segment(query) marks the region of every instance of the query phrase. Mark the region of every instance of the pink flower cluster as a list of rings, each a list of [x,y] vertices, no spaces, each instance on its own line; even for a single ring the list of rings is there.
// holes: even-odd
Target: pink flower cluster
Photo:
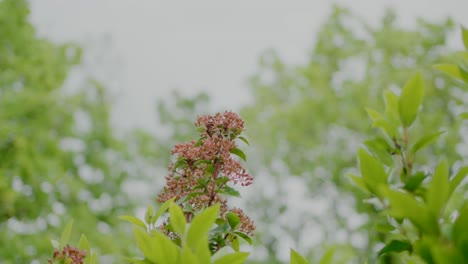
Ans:
[[[51,264],[56,262],[53,261],[60,261],[59,263],[81,264],[83,264],[86,256],[87,252],[83,250],[79,250],[78,248],[71,247],[71,246],[67,244],[60,252],[58,249],[54,249],[53,258],[53,260],[49,259],[47,262]],[[66,261],[64,262],[61,261]]]
[[[253,180],[252,176],[248,173],[241,163],[232,156],[232,151],[238,148],[235,139],[244,131],[244,121],[236,114],[232,112],[226,112],[213,115],[198,116],[195,125],[200,133],[200,140],[176,144],[171,153],[172,155],[176,155],[177,160],[168,167],[170,172],[166,179],[166,184],[162,192],[158,197],[158,202],[164,202],[176,196],[176,200],[183,199],[195,210],[201,209],[216,203],[221,204],[221,215],[224,215],[228,211],[226,199],[220,196],[218,191],[224,187],[229,182],[246,186],[250,185]],[[246,231],[251,232],[254,228],[252,223]],[[190,215],[188,215],[186,220],[190,221]],[[226,181],[218,181],[224,179]]]

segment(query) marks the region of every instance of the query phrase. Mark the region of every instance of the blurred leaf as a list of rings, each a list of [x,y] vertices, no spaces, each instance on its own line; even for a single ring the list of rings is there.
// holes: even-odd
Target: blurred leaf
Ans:
[[[411,148],[410,152],[413,154],[415,153],[419,150],[432,143],[438,139],[440,135],[441,135],[446,132],[442,131],[439,131],[439,132],[434,133],[424,136],[417,141]]]
[[[468,173],[468,166],[464,166],[466,167],[462,167],[455,176],[451,179],[450,184],[450,192],[449,192],[451,195],[458,186],[464,179]]]
[[[434,215],[438,216],[443,208],[444,208],[445,204],[449,197],[450,193],[449,179],[448,170],[446,162],[441,161],[437,167],[431,181],[427,194],[427,202],[429,207],[434,213]]]
[[[392,241],[385,245],[378,253],[379,256],[390,253],[397,252],[409,251],[410,253],[412,250],[412,246],[410,242],[409,241],[397,240],[392,240]]]
[[[179,235],[183,237],[185,233],[186,220],[184,214],[182,210],[179,206],[174,203],[172,203],[169,209],[170,215],[170,224],[175,232],[179,234]]]
[[[217,204],[204,210],[193,219],[189,228],[187,236],[187,244],[192,250],[197,249],[199,245],[201,240],[207,236],[209,231],[213,225],[217,217],[219,210],[220,206],[221,205]]]
[[[461,28],[462,32],[462,39],[466,50],[468,50],[468,29],[466,29],[466,28],[462,26]]]
[[[290,249],[290,264],[308,264],[308,261],[298,253],[292,249]]]
[[[141,227],[146,230],[146,228],[147,228],[145,223],[136,217],[127,215],[121,215],[123,216],[119,216],[119,218],[126,221]]]
[[[321,258],[319,264],[332,264],[333,262],[334,255],[335,251],[335,248],[329,248]]]
[[[151,224],[155,223],[156,219],[155,221],[154,217],[155,219],[154,214],[154,209],[152,205],[150,205],[146,211],[145,216],[145,221],[147,224]]]
[[[162,204],[157,211],[153,218],[153,221],[158,221],[156,220],[160,218],[159,217],[167,211],[176,198],[177,197],[173,197]]]
[[[62,232],[59,244],[59,248],[62,249],[69,241],[70,240],[73,223],[73,220],[70,220],[67,224],[66,226]]]
[[[234,252],[236,253],[232,253],[224,255],[214,262],[214,264],[243,264],[249,255],[249,253],[243,252]]]
[[[380,185],[386,184],[387,179],[388,175],[386,173],[382,164],[369,154],[365,150],[361,148],[358,152],[361,173],[365,184],[370,191],[375,194],[378,195],[379,192],[378,189]]]
[[[424,86],[423,79],[421,73],[418,73],[412,77],[406,84],[403,88],[400,98],[399,103],[399,109],[401,120],[404,125],[408,127],[412,124],[416,117],[419,108],[422,102],[424,91]]]
[[[421,184],[427,176],[426,175],[424,172],[418,171],[420,172],[418,172],[407,178],[405,183],[404,188],[405,189],[411,192],[415,191]]]

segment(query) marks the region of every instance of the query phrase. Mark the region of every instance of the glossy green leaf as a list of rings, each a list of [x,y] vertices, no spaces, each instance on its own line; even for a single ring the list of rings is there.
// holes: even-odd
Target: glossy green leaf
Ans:
[[[468,166],[465,166],[460,169],[455,176],[451,179],[450,184],[450,194],[454,193],[453,192],[464,179],[468,173]]]
[[[214,264],[243,264],[249,255],[249,253],[243,252],[234,252],[236,253],[232,253],[224,255],[214,262]]]
[[[383,247],[378,253],[379,256],[390,253],[394,253],[406,251],[412,252],[412,246],[410,242],[405,240],[392,240]]]
[[[302,256],[298,253],[292,249],[290,251],[290,264],[308,264],[308,261]]]
[[[427,202],[429,207],[434,213],[437,217],[441,211],[449,197],[450,193],[449,179],[448,170],[446,162],[442,161],[437,167],[433,176],[427,192]]]
[[[193,219],[187,234],[187,244],[192,250],[196,249],[198,245],[203,238],[207,237],[209,231],[213,225],[217,217],[220,207],[219,203],[215,205],[204,210]]]
[[[231,150],[231,153],[238,156],[245,161],[246,161],[246,156],[244,152],[240,149],[239,148],[235,148]]]
[[[63,231],[62,230],[61,237],[59,243],[59,248],[61,249],[69,242],[71,235],[73,223],[73,220],[70,220],[67,224]]]
[[[232,212],[228,212],[226,215],[227,220],[231,228],[232,229],[234,230],[239,224],[240,223],[240,219],[239,219],[238,215]]]
[[[379,193],[378,189],[380,185],[385,185],[388,177],[382,164],[376,159],[368,153],[368,152],[361,148],[358,152],[361,173],[365,184],[366,184],[368,190],[377,195]]]
[[[419,108],[422,102],[424,91],[424,86],[423,79],[421,73],[418,73],[412,77],[406,84],[403,88],[400,98],[399,103],[399,111],[401,120],[404,126],[409,127],[414,121],[416,117]]]
[[[417,141],[411,148],[410,152],[413,154],[417,152],[419,150],[432,143],[438,139],[443,133],[445,133],[444,131],[441,131],[434,133],[424,136]]]
[[[185,216],[182,210],[179,206],[174,203],[172,203],[169,209],[170,215],[170,224],[175,232],[182,236],[185,234],[185,230],[186,222]]]
[[[144,229],[148,228],[147,227],[145,223],[141,220],[136,217],[127,215],[121,215],[123,216],[119,216],[119,218],[126,221],[141,227]]]

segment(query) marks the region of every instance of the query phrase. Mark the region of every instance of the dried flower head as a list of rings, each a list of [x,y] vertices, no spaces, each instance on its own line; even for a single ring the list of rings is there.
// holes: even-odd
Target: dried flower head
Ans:
[[[71,246],[67,244],[60,252],[58,249],[54,249],[53,257],[52,261],[50,258],[47,262],[51,264],[56,262],[54,261],[60,261],[60,263],[65,262],[63,263],[78,264],[83,264],[86,256],[87,256],[87,251],[72,247]]]

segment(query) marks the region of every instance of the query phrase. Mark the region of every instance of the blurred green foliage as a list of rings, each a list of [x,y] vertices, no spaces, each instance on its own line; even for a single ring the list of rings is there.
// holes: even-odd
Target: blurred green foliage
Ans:
[[[65,90],[64,85],[71,69],[80,62],[81,49],[72,44],[57,45],[38,37],[28,18],[29,10],[27,0],[6,0],[0,2],[0,191],[0,263],[28,263],[35,259],[45,262],[44,256],[50,256],[52,246],[49,242],[66,219],[73,218],[77,229],[85,232],[102,253],[126,251],[130,249],[117,239],[121,233],[116,215],[132,209],[131,199],[122,190],[122,185],[128,174],[126,143],[115,137],[109,121],[109,105],[104,88],[97,82],[90,80],[77,92]]]

